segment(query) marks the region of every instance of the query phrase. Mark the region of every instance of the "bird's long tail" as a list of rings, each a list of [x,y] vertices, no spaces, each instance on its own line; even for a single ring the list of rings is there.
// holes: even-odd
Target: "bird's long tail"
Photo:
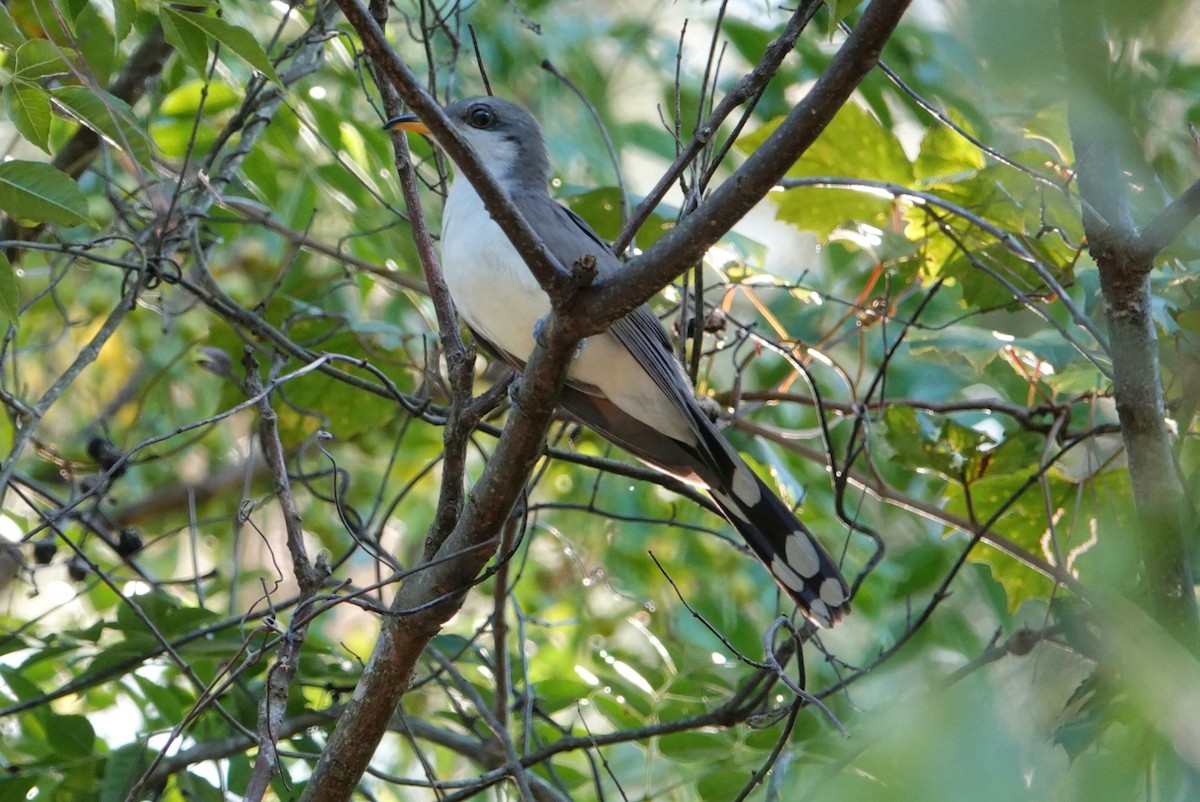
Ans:
[[[835,625],[849,610],[849,590],[835,562],[779,497],[759,479],[699,408],[693,404],[688,410],[699,442],[686,444],[665,435],[620,410],[607,399],[566,386],[559,400],[569,411],[611,441],[660,470],[704,487],[776,580],[808,619],[821,628]]]
[[[709,494],[742,536],[779,585],[795,602],[804,616],[819,627],[831,627],[849,612],[849,589],[837,565],[828,553],[778,496],[760,479],[716,432],[710,430],[715,439],[707,437],[712,452],[719,455],[716,467],[721,479],[720,483],[708,487]]]

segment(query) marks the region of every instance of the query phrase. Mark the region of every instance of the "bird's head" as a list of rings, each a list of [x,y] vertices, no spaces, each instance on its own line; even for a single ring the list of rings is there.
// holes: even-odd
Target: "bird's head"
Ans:
[[[473,149],[486,169],[507,189],[532,189],[544,191],[550,174],[550,167],[543,138],[538,124],[530,113],[514,103],[495,97],[474,97],[455,102],[445,107],[444,111],[460,135]],[[385,129],[397,129],[430,135],[431,131],[414,115],[404,115],[385,122]]]

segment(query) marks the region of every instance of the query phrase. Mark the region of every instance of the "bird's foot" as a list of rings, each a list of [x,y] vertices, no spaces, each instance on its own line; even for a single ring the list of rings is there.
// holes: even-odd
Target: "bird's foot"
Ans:
[[[514,407],[519,407],[519,396],[522,383],[522,377],[519,373],[514,375],[508,385],[507,390],[508,397],[510,404]]]

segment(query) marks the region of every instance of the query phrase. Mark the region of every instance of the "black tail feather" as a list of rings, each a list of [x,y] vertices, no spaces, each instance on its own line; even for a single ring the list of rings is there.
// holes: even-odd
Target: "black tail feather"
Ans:
[[[819,627],[832,627],[849,612],[849,589],[836,563],[808,530],[770,489],[743,463],[736,469],[745,472],[739,479],[752,479],[754,491],[743,488],[741,498],[732,490],[724,488],[710,488],[709,493],[779,585],[796,603],[803,615]],[[744,484],[739,480],[729,486],[734,487]]]
[[[849,589],[837,565],[829,554],[781,499],[759,478],[707,420],[697,420],[697,428],[702,435],[708,460],[715,470],[717,481],[708,481],[708,492],[782,589],[793,599],[804,616],[819,627],[831,627],[849,612]]]

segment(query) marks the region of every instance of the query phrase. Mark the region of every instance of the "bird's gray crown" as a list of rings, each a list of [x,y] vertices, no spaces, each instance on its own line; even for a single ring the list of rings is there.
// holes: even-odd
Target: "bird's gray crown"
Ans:
[[[499,181],[511,190],[545,191],[550,175],[550,165],[543,137],[536,121],[528,111],[512,102],[494,97],[480,96],[457,101],[445,107],[445,111],[461,134],[477,153],[483,163]]]

